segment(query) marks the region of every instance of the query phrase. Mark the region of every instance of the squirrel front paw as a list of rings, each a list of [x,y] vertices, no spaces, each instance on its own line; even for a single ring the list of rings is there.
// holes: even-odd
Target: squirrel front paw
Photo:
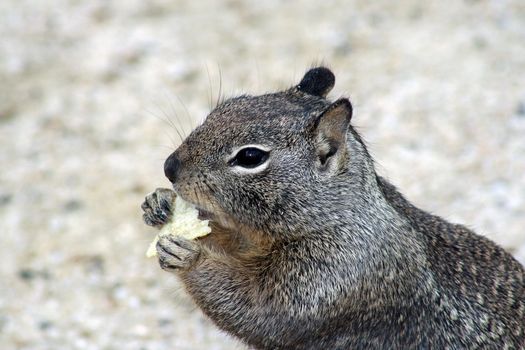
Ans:
[[[176,196],[175,192],[173,190],[162,188],[157,188],[155,191],[147,195],[144,202],[142,203],[141,207],[144,212],[143,219],[147,225],[159,228],[167,223],[171,217],[173,212],[172,209],[173,202]]]
[[[159,237],[156,248],[160,266],[163,269],[167,271],[173,271],[179,269],[186,269],[192,266],[197,260],[200,254],[200,246],[195,242],[179,236],[166,235]]]

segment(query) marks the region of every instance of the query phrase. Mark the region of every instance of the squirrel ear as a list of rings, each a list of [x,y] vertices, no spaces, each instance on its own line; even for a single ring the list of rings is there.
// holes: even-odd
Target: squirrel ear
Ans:
[[[306,72],[300,83],[296,86],[298,90],[308,94],[317,96],[321,97],[325,97],[329,93],[333,87],[335,83],[335,77],[333,73],[327,68],[323,67],[316,67],[318,68],[313,68]]]
[[[345,137],[349,125],[352,117],[353,109],[350,101],[344,97],[332,103],[316,120],[314,126],[318,133],[320,133],[327,138],[342,141]]]
[[[338,163],[342,164],[343,155],[345,151],[346,136],[351,119],[353,110],[350,101],[345,98],[341,98],[328,107],[314,122],[311,129],[314,133],[317,144],[317,152],[321,168],[326,169],[332,164]]]

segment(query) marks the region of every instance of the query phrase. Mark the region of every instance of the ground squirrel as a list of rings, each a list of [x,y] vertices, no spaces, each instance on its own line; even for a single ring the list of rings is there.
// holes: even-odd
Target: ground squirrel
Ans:
[[[166,160],[164,170],[175,190],[159,189],[147,197],[142,206],[146,224],[159,227],[170,218],[172,200],[176,194],[197,206],[201,216],[211,220],[212,234],[194,241],[173,237],[162,237],[157,246],[160,267],[177,274],[196,303],[220,328],[238,337],[251,347],[259,349],[473,349],[525,349],[525,275],[523,267],[498,245],[460,225],[453,224],[415,207],[387,181],[376,173],[372,159],[359,135],[351,125],[352,104],[345,98],[332,102],[325,98],[336,82],[333,73],[323,66],[308,71],[298,85],[284,91],[256,96],[242,95],[221,103],[209,115]]]

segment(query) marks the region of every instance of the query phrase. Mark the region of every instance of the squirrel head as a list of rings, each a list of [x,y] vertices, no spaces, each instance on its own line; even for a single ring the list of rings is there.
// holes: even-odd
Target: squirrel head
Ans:
[[[329,69],[319,66],[308,71],[298,85],[284,91],[256,96],[244,95],[227,100],[212,110],[202,125],[196,128],[179,147],[165,162],[165,172],[178,194],[212,216],[212,220],[227,228],[239,230],[243,228],[277,236],[281,234],[291,236],[315,227],[315,222],[326,218],[326,212],[347,201],[349,188],[363,185],[363,178],[376,175],[369,172],[371,160],[362,141],[350,124],[352,116],[352,105],[348,99],[342,98],[334,102],[329,101],[326,96],[334,85],[335,77]]]

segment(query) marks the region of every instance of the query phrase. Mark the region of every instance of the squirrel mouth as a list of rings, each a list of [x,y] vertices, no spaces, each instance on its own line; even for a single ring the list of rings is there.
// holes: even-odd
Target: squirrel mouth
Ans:
[[[210,220],[210,222],[213,218],[213,214],[211,212],[198,208],[197,207],[198,211],[198,219],[203,220]]]
[[[201,220],[207,220],[212,221],[214,217],[213,213],[209,211],[202,209],[198,204],[193,201],[189,199],[184,198],[176,189],[175,191],[176,195],[180,197],[184,200],[192,204],[194,207],[198,212],[198,219]],[[175,185],[174,188],[175,190]]]

